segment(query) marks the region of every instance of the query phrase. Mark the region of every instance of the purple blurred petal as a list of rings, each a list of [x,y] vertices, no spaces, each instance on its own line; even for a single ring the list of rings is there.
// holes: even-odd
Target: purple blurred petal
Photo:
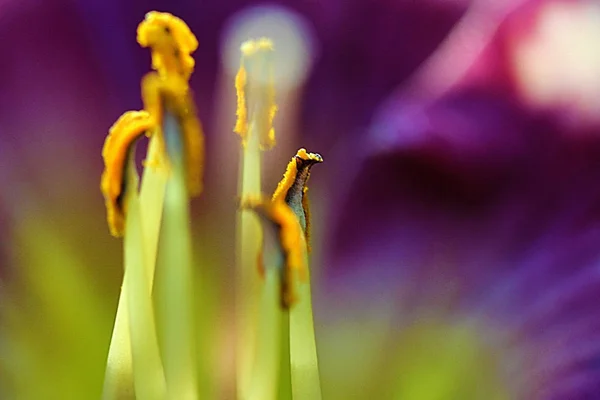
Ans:
[[[422,102],[405,97],[388,102],[359,147],[367,150],[357,174],[350,177],[351,189],[335,208],[340,210],[329,239],[332,243],[326,262],[330,267],[330,282],[371,293],[396,292],[399,310],[403,315],[424,313],[428,310],[440,310],[449,315],[465,314],[501,327],[521,350],[517,350],[531,365],[527,370],[536,393],[551,382],[556,391],[581,395],[598,382],[576,375],[588,371],[593,377],[596,370],[584,366],[600,357],[599,337],[600,315],[596,309],[600,297],[600,220],[597,213],[600,200],[600,132],[583,136],[566,131],[554,115],[535,112],[523,106],[510,94],[483,87],[465,88],[448,92],[443,98]]]

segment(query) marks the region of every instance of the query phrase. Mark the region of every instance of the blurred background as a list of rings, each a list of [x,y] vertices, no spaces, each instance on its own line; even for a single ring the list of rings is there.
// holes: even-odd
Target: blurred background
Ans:
[[[314,167],[309,187],[313,214],[312,263],[316,331],[324,399],[600,399],[600,93],[600,3],[594,0],[308,0],[282,1],[0,0],[0,399],[98,399],[122,276],[122,242],[109,236],[99,184],[102,145],[109,127],[125,110],[142,109],[139,81],[150,68],[150,54],[135,43],[136,27],[149,10],[167,11],[184,19],[199,40],[192,86],[207,138],[205,192],[192,203],[198,282],[198,325],[212,346],[203,349],[202,380],[216,399],[233,398],[233,278],[239,139],[232,131],[235,120],[234,74],[239,63],[238,44],[249,37],[268,35],[275,41],[278,113],[275,122],[278,145],[264,155],[263,191],[272,193],[291,156],[301,147],[324,156],[325,163]]]

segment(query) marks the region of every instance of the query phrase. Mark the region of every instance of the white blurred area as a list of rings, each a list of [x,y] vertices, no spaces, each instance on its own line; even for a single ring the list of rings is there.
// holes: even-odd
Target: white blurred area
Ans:
[[[535,18],[532,31],[524,33],[514,44],[512,55],[513,67],[521,93],[525,101],[531,105],[543,108],[559,108],[563,110],[568,121],[576,125],[600,122],[600,2],[590,0],[575,2],[549,2],[542,6]]]
[[[285,8],[277,6],[259,6],[241,10],[229,20],[224,32],[221,48],[222,62],[229,75],[235,75],[240,65],[240,45],[249,39],[257,39],[263,37],[272,38],[275,47],[274,58],[274,76],[276,87],[284,89],[297,86],[303,82],[309,72],[316,55],[316,42],[310,27],[303,17]]]

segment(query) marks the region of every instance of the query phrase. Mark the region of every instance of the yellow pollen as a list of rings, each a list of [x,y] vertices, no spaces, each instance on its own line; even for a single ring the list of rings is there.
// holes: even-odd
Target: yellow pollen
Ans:
[[[306,244],[302,230],[297,217],[292,210],[286,203],[279,201],[273,201],[267,198],[260,196],[249,196],[242,200],[241,209],[252,209],[271,223],[278,229],[278,235],[279,243],[285,259],[284,268],[284,272],[282,276],[282,294],[281,292],[282,303],[285,307],[289,307],[297,301],[297,296],[294,290],[294,280],[297,276],[300,280],[305,281],[308,279],[308,268],[306,258]]]
[[[179,121],[182,130],[188,192],[192,197],[201,194],[204,156],[204,140],[201,124],[198,119],[195,105],[188,81],[196,63],[190,54],[197,49],[198,41],[184,21],[170,14],[153,11],[147,14],[145,20],[138,25],[137,39],[141,46],[151,48],[152,64],[157,73],[151,72],[145,75],[141,82],[142,94],[145,109],[150,114],[154,127],[150,134],[158,133],[159,151],[149,156],[148,166],[165,166],[165,145],[161,130],[163,113],[167,111],[173,114]]]
[[[247,145],[249,127],[252,123],[258,132],[261,150],[273,148],[275,144],[275,134],[273,123],[277,110],[275,102],[275,86],[273,80],[272,63],[269,56],[274,50],[273,42],[267,38],[262,38],[255,40],[249,40],[243,43],[240,48],[242,55],[240,68],[235,79],[235,86],[237,98],[237,120],[233,131],[239,134],[242,139],[242,144]],[[251,102],[259,104],[261,108],[253,111],[252,116],[248,115],[249,111],[248,96]]]
[[[237,108],[236,112],[237,116],[237,120],[234,128],[234,132],[239,134],[242,138],[244,145],[247,138],[248,125],[247,118],[247,110],[245,93],[247,80],[247,75],[246,70],[242,64],[236,76],[235,80],[235,84],[237,99]]]
[[[149,154],[144,166],[154,168],[168,168],[164,138],[161,128],[163,112],[170,112],[178,119],[182,134],[187,185],[190,196],[199,195],[202,189],[202,181],[204,154],[204,139],[201,124],[198,118],[192,92],[189,88],[188,80],[196,64],[190,54],[197,49],[198,43],[188,26],[180,19],[168,13],[152,11],[147,14],[144,21],[139,24],[137,32],[137,41],[141,46],[150,48],[152,56],[152,67],[157,71],[146,74],[142,79],[141,88],[144,111],[131,111],[124,114],[111,128],[105,142],[102,154],[104,159],[105,167],[101,180],[101,189],[105,199],[109,228],[113,236],[122,236],[124,229],[124,205],[120,204],[120,199],[124,175],[125,162],[131,145],[139,136],[145,133],[158,142],[157,150]]]
[[[122,236],[124,231],[124,217],[125,211],[119,201],[122,194],[125,164],[128,156],[129,151],[135,140],[141,136],[152,127],[151,119],[146,111],[128,111],[119,118],[110,129],[104,144],[102,152],[105,167],[101,177],[101,190],[105,199],[105,203],[107,211],[107,219],[110,231],[113,236],[118,237]]]
[[[298,172],[297,168],[297,164],[296,157],[292,157],[286,168],[286,170],[282,179],[278,184],[277,188],[276,188],[272,197],[272,201],[278,201],[285,202],[285,199],[289,190],[294,183]]]
[[[286,170],[282,179],[279,183],[272,197],[272,202],[285,202],[289,192],[292,187],[298,180],[298,160],[305,161],[311,161],[315,163],[319,163],[323,162],[323,158],[318,153],[308,153],[303,147],[297,151],[297,153],[290,161],[287,166]],[[310,229],[311,225],[310,218],[310,210],[306,184],[308,178],[308,174],[303,183],[302,192],[294,195],[302,195],[301,204],[304,212],[305,226],[305,236],[308,250],[310,253]]]
[[[137,41],[143,47],[150,47],[152,56],[152,66],[162,78],[174,72],[178,73],[187,81],[194,69],[195,62],[190,54],[196,50],[198,46],[198,41],[189,28],[182,20],[168,13],[153,11],[146,14],[145,20],[140,23],[137,30]]]

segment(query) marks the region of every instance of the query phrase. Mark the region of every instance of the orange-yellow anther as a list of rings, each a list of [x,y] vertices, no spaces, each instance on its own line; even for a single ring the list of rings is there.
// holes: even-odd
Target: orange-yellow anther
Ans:
[[[279,244],[284,256],[284,270],[282,276],[282,304],[286,307],[290,306],[298,299],[294,290],[294,280],[297,276],[304,281],[308,278],[308,269],[306,255],[306,244],[303,232],[296,215],[286,203],[278,201],[273,201],[264,197],[255,197],[251,196],[242,200],[241,209],[251,209],[268,221],[277,229],[278,233]]]
[[[184,146],[184,155],[187,183],[189,194],[195,196],[201,194],[204,157],[204,137],[202,127],[197,115],[195,104],[187,83],[178,76],[169,76],[163,79],[154,73],[148,73],[142,81],[142,96],[145,108],[149,113],[158,134],[157,138],[164,153],[164,139],[159,128],[162,124],[162,117],[165,112],[170,112],[178,119],[181,129]],[[161,165],[164,161],[160,159],[150,159],[151,165]],[[157,157],[163,157],[159,153]]]
[[[274,49],[273,42],[267,38],[261,38],[257,40],[250,40],[243,43],[240,48],[242,55],[240,68],[236,76],[235,83],[237,98],[237,120],[233,131],[241,135],[243,146],[247,143],[251,123],[258,134],[261,149],[271,149],[275,144],[275,132],[273,126],[273,121],[277,111],[277,107],[275,103],[275,89],[273,79],[272,63],[270,58]],[[257,106],[251,110],[253,115],[249,115],[249,107]]]
[[[308,153],[303,147],[297,151],[296,155],[292,158],[288,164],[282,180],[278,184],[272,198],[273,201],[285,201],[289,191],[296,180],[300,178],[298,175],[298,168],[299,164],[304,167],[308,167],[314,164],[323,162],[322,156],[317,153]],[[308,175],[305,180],[302,182],[303,186],[308,178]]]
[[[144,21],[138,26],[137,41],[144,47],[150,47],[152,54],[152,61],[153,67],[157,72],[150,72],[143,78],[141,84],[144,107],[149,113],[155,127],[154,131],[158,132],[158,141],[162,150],[155,155],[158,159],[149,159],[150,165],[160,165],[165,162],[161,158],[164,153],[164,139],[160,130],[164,113],[169,111],[177,118],[181,126],[184,145],[184,154],[187,177],[187,183],[189,194],[193,196],[200,194],[202,187],[202,179],[204,151],[204,142],[202,128],[197,116],[195,104],[188,82],[195,63],[190,54],[197,49],[198,43],[188,26],[180,19],[168,13],[152,11],[147,14]]]
[[[143,47],[150,47],[152,52],[152,66],[162,78],[173,73],[177,73],[187,81],[194,69],[195,62],[190,54],[196,50],[198,46],[198,41],[189,28],[182,20],[168,13],[153,11],[146,14],[145,20],[140,23],[137,30],[137,41]]]
[[[279,183],[271,199],[275,202],[285,202],[293,209],[300,221],[301,225],[304,229],[306,240],[310,251],[310,214],[308,197],[306,184],[309,178],[312,165],[323,162],[323,158],[318,153],[308,153],[304,148],[300,148],[288,164],[282,180]]]
[[[105,167],[101,180],[101,189],[105,199],[109,227],[112,235],[122,236],[124,229],[124,203],[122,202],[125,164],[131,144],[141,135],[145,133],[157,141],[156,150],[150,153],[145,165],[147,167],[168,167],[164,137],[161,130],[163,113],[169,112],[176,117],[180,125],[184,147],[184,154],[188,191],[191,196],[198,195],[202,189],[202,181],[204,146],[202,127],[197,117],[196,108],[188,83],[195,63],[190,54],[197,49],[198,42],[186,24],[180,19],[170,14],[152,11],[146,14],[145,20],[138,25],[137,38],[140,45],[151,49],[153,68],[157,71],[146,74],[141,83],[144,111],[131,111],[126,113],[111,127],[103,149]]]
[[[111,234],[116,237],[122,236],[124,231],[124,205],[121,201],[123,195],[122,191],[124,187],[124,171],[129,151],[135,140],[141,136],[152,127],[152,123],[148,113],[145,111],[128,111],[121,116],[110,129],[102,150],[102,155],[105,167],[101,177],[101,190],[105,199],[105,203],[107,211],[107,220]]]
[[[247,80],[247,75],[245,67],[242,65],[239,70],[236,76],[235,81],[235,86],[237,98],[237,111],[236,109],[237,118],[236,123],[234,128],[234,132],[240,134],[245,144],[245,142],[248,129],[247,113],[247,109],[245,91]]]

